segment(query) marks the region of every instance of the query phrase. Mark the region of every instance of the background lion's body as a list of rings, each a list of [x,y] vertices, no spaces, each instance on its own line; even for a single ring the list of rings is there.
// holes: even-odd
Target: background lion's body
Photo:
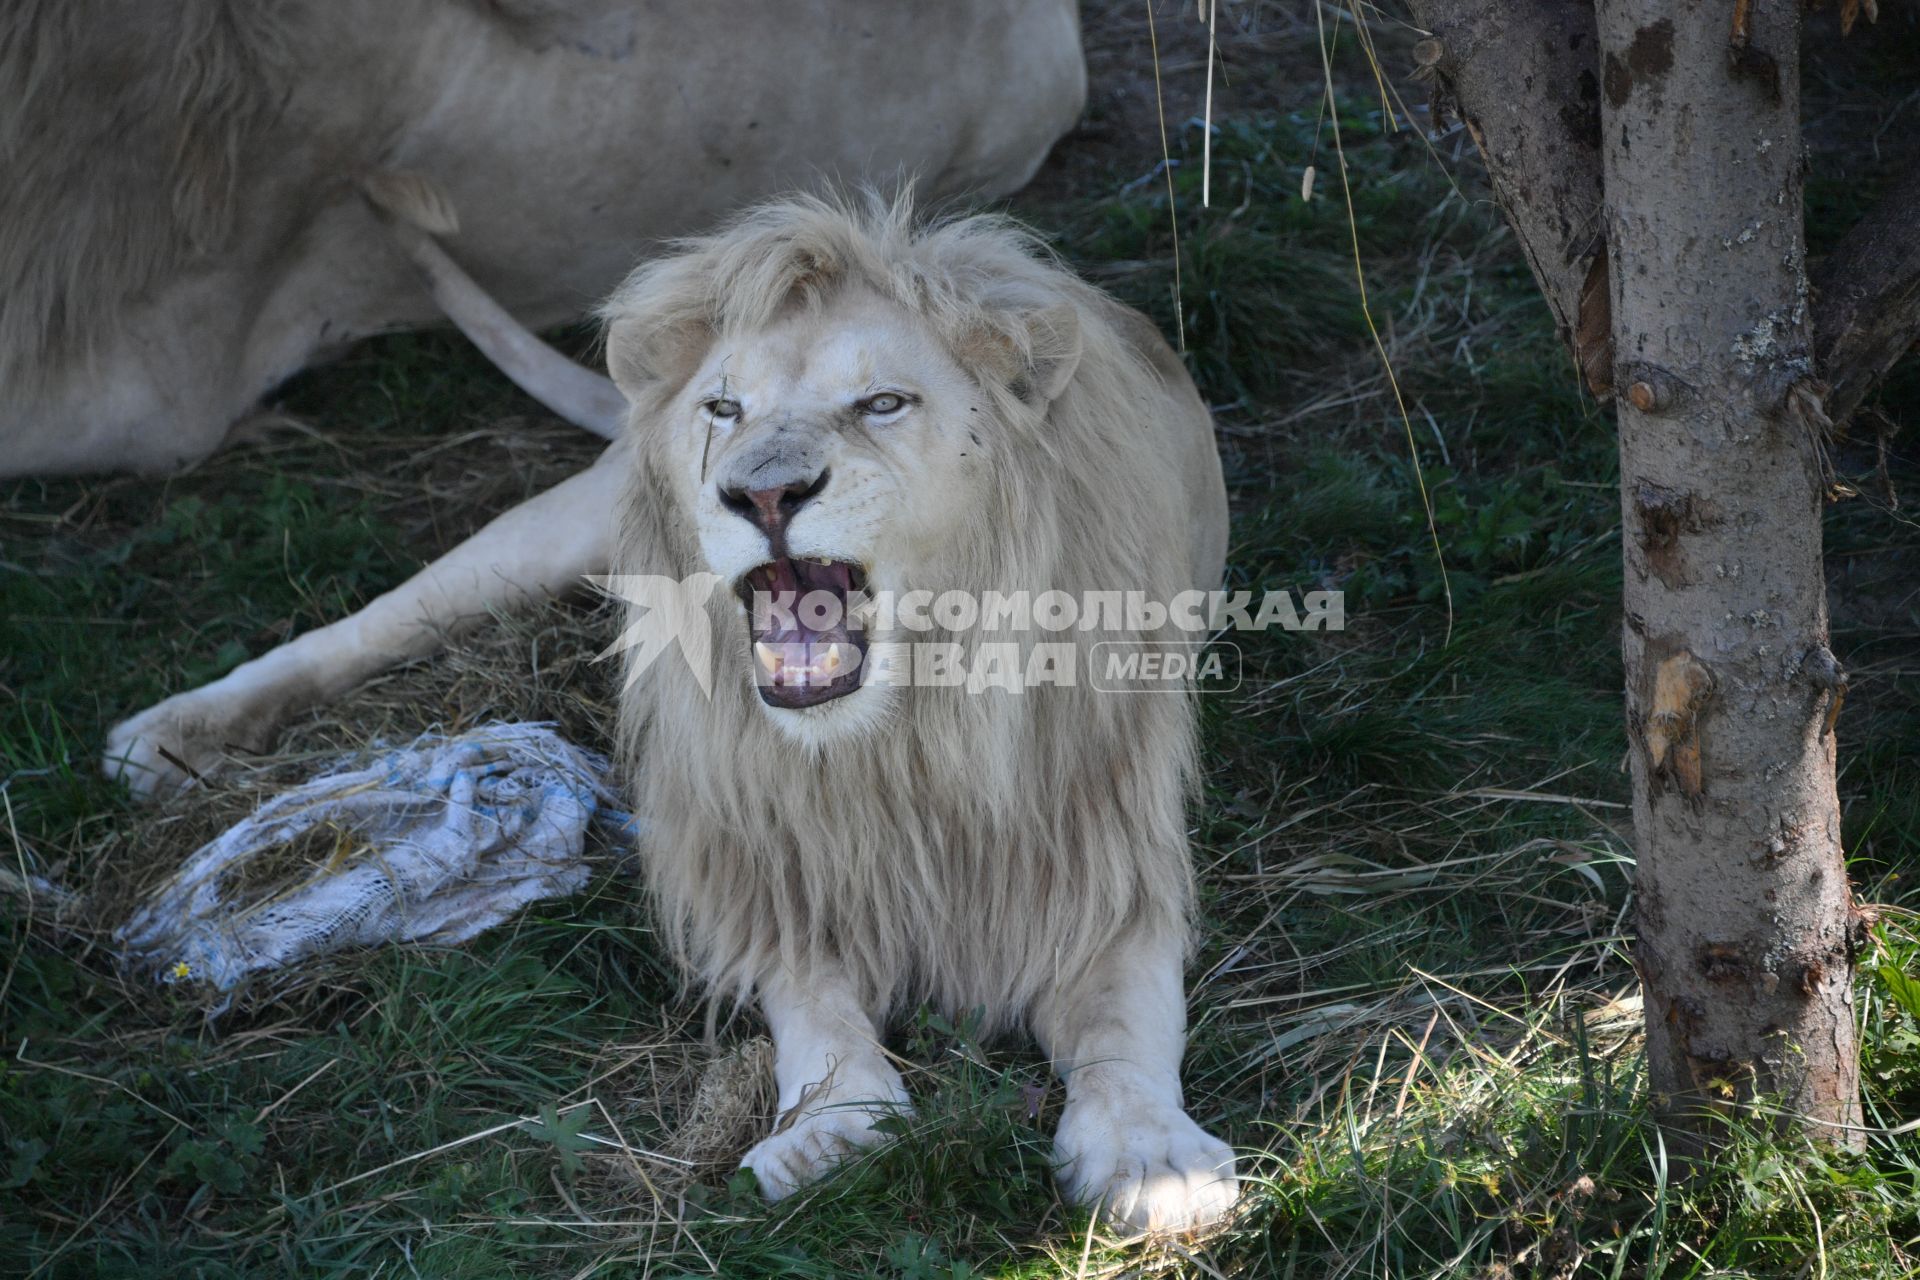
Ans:
[[[719,591],[710,603],[719,669],[710,701],[678,662],[657,664],[630,686],[621,717],[648,821],[647,879],[683,956],[714,989],[740,996],[778,970],[801,982],[823,959],[846,971],[869,1009],[925,998],[954,1011],[983,1008],[990,1027],[1017,1020],[1048,992],[1082,975],[1093,955],[1122,936],[1184,936],[1191,897],[1184,807],[1193,764],[1192,709],[1186,696],[1104,694],[1086,686],[969,693],[963,688],[907,688],[882,727],[804,749],[772,725],[748,679],[747,634],[738,600]],[[937,591],[1141,590],[1154,600],[1218,584],[1225,548],[1225,497],[1208,412],[1153,327],[1038,255],[1022,233],[982,218],[916,232],[899,210],[852,216],[809,204],[781,206],[640,274],[610,307],[616,369],[623,334],[704,325],[723,334],[764,324],[797,293],[815,298],[864,287],[906,308],[951,350],[964,352],[1013,316],[1044,305],[1073,308],[1083,349],[1075,378],[1039,421],[1024,421],[1005,395],[979,433],[995,492],[951,538],[941,562],[905,566],[906,583]],[[649,415],[664,413],[677,383],[635,409],[636,481],[625,507],[622,571],[684,577],[703,568],[684,501],[671,477],[684,465],[672,432],[649,429]],[[1047,641],[1154,640],[1157,631],[1047,633]],[[932,634],[914,638],[978,643],[981,636]]]
[[[1079,113],[1086,82],[1072,0],[985,0],[906,6],[830,0],[653,0],[187,0],[156,6],[113,0],[24,0],[0,12],[0,362],[0,475],[176,467],[212,451],[232,423],[289,374],[365,335],[439,321],[439,310],[354,185],[369,169],[414,169],[444,187],[461,223],[447,250],[495,297],[529,325],[560,323],[588,311],[656,239],[700,230],[739,205],[822,180],[916,174],[929,192],[1007,194],[1024,182]]]

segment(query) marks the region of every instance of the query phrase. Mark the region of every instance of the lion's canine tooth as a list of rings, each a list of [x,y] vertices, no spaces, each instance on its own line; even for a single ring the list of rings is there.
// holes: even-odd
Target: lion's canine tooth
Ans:
[[[827,653],[821,664],[824,671],[830,675],[838,670],[842,663],[839,643],[831,643],[828,648]]]
[[[767,673],[771,676],[778,673],[780,662],[777,652],[769,645],[764,642],[755,642],[754,649],[756,657]]]

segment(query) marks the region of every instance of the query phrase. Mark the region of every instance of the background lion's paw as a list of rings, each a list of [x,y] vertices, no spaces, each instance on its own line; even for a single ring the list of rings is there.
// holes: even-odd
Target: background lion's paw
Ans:
[[[226,724],[223,717],[208,718],[207,710],[196,701],[198,691],[173,697],[115,726],[110,733],[102,753],[102,769],[107,777],[124,781],[138,800],[161,800],[192,785],[198,775],[212,773],[221,763]]]
[[[1172,1231],[1202,1227],[1225,1217],[1239,1193],[1232,1148],[1201,1129],[1180,1107],[1149,1101],[1122,1106],[1099,1099],[1069,1103],[1056,1136],[1055,1164],[1064,1189],[1077,1202],[1096,1207],[1111,1224],[1135,1231]]]
[[[288,686],[272,677],[273,669],[258,662],[247,664],[216,682],[172,696],[113,727],[102,753],[102,770],[107,777],[124,781],[138,800],[162,800],[221,770],[236,752],[264,751],[282,720],[289,701]]]
[[[780,1200],[822,1176],[835,1165],[861,1149],[889,1140],[889,1135],[873,1128],[875,1121],[900,1112],[862,1106],[829,1104],[801,1115],[786,1128],[770,1135],[747,1152],[740,1165],[755,1172],[761,1192],[770,1200]]]

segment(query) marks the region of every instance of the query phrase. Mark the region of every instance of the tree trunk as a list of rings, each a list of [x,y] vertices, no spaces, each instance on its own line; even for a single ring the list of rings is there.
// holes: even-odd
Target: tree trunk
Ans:
[[[1803,238],[1799,85],[1800,0],[1599,0],[1604,178],[1625,545],[1625,657],[1638,867],[1638,964],[1646,998],[1649,1070],[1658,1105],[1683,1151],[1714,1134],[1713,1113],[1765,1097],[1830,1141],[1851,1142],[1860,1114],[1852,980],[1862,924],[1853,911],[1841,851],[1833,724],[1844,682],[1829,649],[1821,549],[1820,384],[1815,380]]]

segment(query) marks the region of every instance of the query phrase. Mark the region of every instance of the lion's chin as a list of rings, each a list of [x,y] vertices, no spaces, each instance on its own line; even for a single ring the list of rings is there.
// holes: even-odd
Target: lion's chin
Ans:
[[[811,752],[824,751],[886,731],[897,710],[896,690],[882,684],[867,683],[830,699],[802,706],[791,706],[763,700],[762,713],[778,735],[798,747]]]
[[[756,680],[756,686],[764,703],[770,707],[783,710],[800,710],[816,707],[851,695],[861,689],[861,683],[857,672],[849,678],[827,680],[823,683],[811,684],[776,684],[761,680]]]

